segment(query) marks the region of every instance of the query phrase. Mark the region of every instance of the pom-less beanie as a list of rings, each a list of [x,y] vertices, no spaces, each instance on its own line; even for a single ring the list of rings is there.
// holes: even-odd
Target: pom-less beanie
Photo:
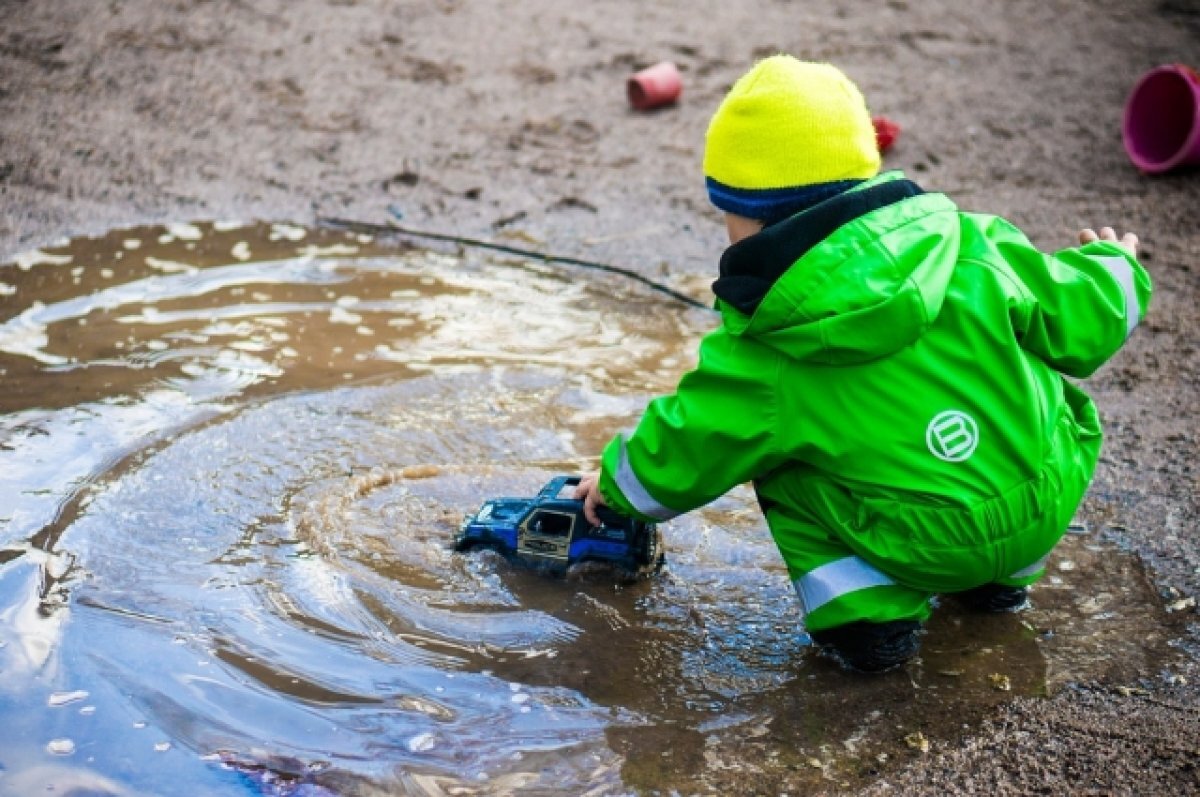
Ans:
[[[881,160],[871,118],[860,90],[838,69],[828,64],[805,62],[784,54],[762,60],[736,82],[715,113],[707,130],[703,167],[711,200],[718,208],[751,218],[771,220],[781,208],[821,200],[878,173]]]

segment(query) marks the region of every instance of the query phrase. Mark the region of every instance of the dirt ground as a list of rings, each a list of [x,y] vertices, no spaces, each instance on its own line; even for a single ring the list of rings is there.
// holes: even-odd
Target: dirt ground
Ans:
[[[1108,424],[1106,456],[1082,514],[1092,528],[1136,552],[1148,566],[1166,606],[1192,614],[1185,664],[1134,684],[1082,683],[1045,700],[1015,700],[957,744],[935,748],[917,764],[874,783],[868,793],[1127,793],[1175,795],[1200,792],[1200,621],[1193,598],[1200,594],[1197,410],[1200,403],[1200,169],[1151,178],[1134,171],[1120,145],[1122,103],[1138,75],[1161,62],[1200,63],[1200,3],[1195,0],[917,0],[729,3],[706,0],[469,3],[458,0],[0,0],[0,261],[61,239],[144,223],[235,218],[315,223],[324,216],[386,222],[392,204],[409,226],[480,237],[631,267],[704,300],[725,233],[705,196],[699,168],[706,121],[730,83],[758,57],[779,52],[838,63],[860,84],[874,112],[897,120],[903,132],[885,162],[969,208],[1005,215],[1047,250],[1069,245],[1078,227],[1108,224],[1139,232],[1157,291],[1150,316],[1120,355],[1087,383]],[[630,111],[623,92],[627,74],[664,58],[679,64],[686,88],[678,106],[647,113]]]

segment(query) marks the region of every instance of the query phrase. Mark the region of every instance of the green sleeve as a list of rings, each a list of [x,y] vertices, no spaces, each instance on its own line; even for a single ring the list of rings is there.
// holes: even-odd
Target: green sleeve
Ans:
[[[665,520],[705,504],[736,486],[766,473],[785,459],[778,451],[776,382],[780,368],[779,355],[761,344],[734,338],[720,329],[702,342],[698,367],[683,377],[674,394],[651,401],[632,436],[616,436],[604,450],[599,487],[608,504],[619,512],[646,520]]]
[[[1010,225],[999,221],[992,229],[998,249],[1027,292],[1025,299],[1014,308],[1013,322],[1022,347],[1062,373],[1076,378],[1089,376],[1117,352],[1148,310],[1152,289],[1149,274],[1126,249],[1111,242],[1097,242],[1047,255],[1034,248],[1022,234]]]

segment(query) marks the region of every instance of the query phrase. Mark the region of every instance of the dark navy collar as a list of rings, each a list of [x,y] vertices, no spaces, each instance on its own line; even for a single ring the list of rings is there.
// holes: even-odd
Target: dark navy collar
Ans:
[[[843,192],[787,219],[771,226],[727,248],[720,261],[720,276],[711,286],[718,298],[747,315],[753,315],[764,297],[789,268],[809,251],[840,227],[878,209],[924,193],[916,183],[906,179],[896,179],[865,188]]]

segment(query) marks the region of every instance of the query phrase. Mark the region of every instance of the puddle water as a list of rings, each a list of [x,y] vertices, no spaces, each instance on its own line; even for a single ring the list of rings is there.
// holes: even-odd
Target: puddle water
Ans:
[[[77,789],[88,794],[441,794],[773,791],[854,784],[921,754],[931,741],[956,737],[993,704],[1083,678],[1133,679],[1155,675],[1177,633],[1136,560],[1087,535],[1071,535],[1023,614],[979,617],[944,601],[928,629],[921,658],[905,671],[868,679],[847,676],[808,649],[786,574],[745,488],[664,528],[669,568],[644,582],[622,583],[602,571],[551,579],[512,566],[488,551],[454,555],[448,545],[461,517],[488,496],[532,494],[552,476],[595,468],[593,456],[612,432],[632,426],[647,398],[672,387],[712,317],[585,273],[470,253],[453,256],[384,246],[363,236],[274,225],[201,224],[125,231],[27,254],[0,269],[0,762],[0,795]]]

